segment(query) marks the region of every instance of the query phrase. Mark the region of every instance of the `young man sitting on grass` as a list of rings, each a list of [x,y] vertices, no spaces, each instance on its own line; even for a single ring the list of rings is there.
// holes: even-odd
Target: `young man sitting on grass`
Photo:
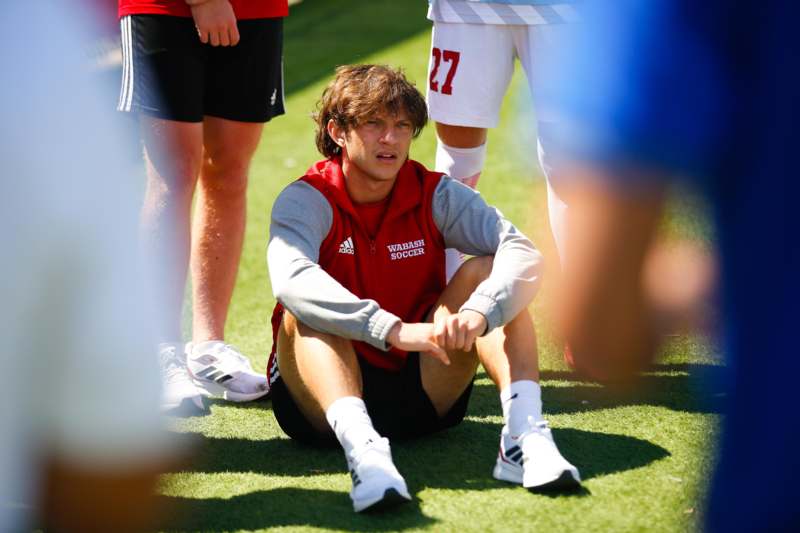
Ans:
[[[288,186],[277,198],[272,213],[268,261],[273,290],[279,303],[273,316],[274,344],[268,367],[275,417],[288,436],[307,443],[341,443],[353,481],[351,495],[355,512],[388,507],[411,499],[405,482],[392,462],[388,438],[418,437],[456,425],[463,420],[479,361],[500,391],[504,420],[494,477],[533,489],[573,488],[580,484],[578,470],[560,455],[542,414],[535,331],[527,308],[536,293],[541,277],[541,256],[526,237],[473,190],[408,158],[410,144],[428,121],[424,99],[402,73],[381,65],[340,66],[333,81],[324,91],[317,116],[316,146],[327,159],[314,164],[302,178]],[[454,248],[476,257],[466,262],[448,284],[445,279],[445,248]]]

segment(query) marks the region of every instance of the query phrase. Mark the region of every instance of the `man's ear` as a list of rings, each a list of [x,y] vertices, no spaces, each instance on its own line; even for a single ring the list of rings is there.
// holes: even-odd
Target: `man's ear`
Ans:
[[[337,125],[333,119],[329,119],[326,129],[328,134],[333,141],[342,148],[344,148],[346,136],[346,131],[342,128]]]

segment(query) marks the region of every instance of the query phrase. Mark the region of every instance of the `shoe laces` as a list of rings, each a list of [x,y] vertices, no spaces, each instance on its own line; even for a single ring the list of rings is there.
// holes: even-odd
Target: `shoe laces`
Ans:
[[[229,344],[223,344],[219,349],[220,354],[224,353],[233,358],[239,363],[244,364],[249,364],[249,359],[241,353],[241,351],[233,345]]]
[[[379,453],[387,458],[391,463],[391,453],[388,439],[384,437],[377,440],[371,440],[364,444],[350,451],[349,456],[351,468],[354,468],[358,466],[366,454],[372,451]]]
[[[528,428],[517,438],[520,440],[524,439],[524,437],[530,434],[535,434],[544,436],[549,438],[549,425],[546,420],[542,420],[536,421],[532,416],[528,416],[527,420],[528,422]]]
[[[218,365],[222,365],[226,366],[232,363],[236,365],[244,365],[249,366],[249,361],[234,345],[221,343],[209,349],[203,351],[203,353],[196,357],[191,358],[196,360],[204,354],[208,354],[215,357],[219,360]]]

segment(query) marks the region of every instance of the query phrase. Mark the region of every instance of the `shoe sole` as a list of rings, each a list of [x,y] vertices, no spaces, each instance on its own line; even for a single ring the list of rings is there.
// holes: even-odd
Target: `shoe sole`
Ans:
[[[184,417],[188,417],[205,415],[209,412],[207,403],[203,396],[199,396],[200,406],[191,398],[182,398],[180,402],[176,404],[164,405],[161,409],[162,414],[169,416]]]
[[[244,393],[231,391],[212,381],[206,381],[193,376],[193,380],[196,385],[211,396],[220,397],[226,400],[239,403],[252,401],[263,397],[270,393],[269,388],[267,390],[254,393]]]
[[[533,492],[564,491],[577,489],[580,485],[580,481],[572,471],[567,469],[563,471],[557,478],[534,486],[524,487]],[[498,460],[493,471],[493,477],[499,480],[524,486],[522,471],[510,468],[505,463]]]
[[[404,503],[411,501],[411,497],[400,493],[397,489],[391,488],[385,490],[383,496],[377,500],[360,508],[356,508],[356,504],[354,501],[354,510],[357,512],[363,512],[367,513],[380,512],[394,508]]]
[[[522,473],[521,469],[517,470],[506,465],[502,460],[498,459],[493,471],[493,477],[498,480],[521,485],[523,481],[522,478]]]
[[[570,470],[565,470],[554,480],[536,486],[524,487],[531,492],[555,492],[576,490],[581,486],[580,482]]]

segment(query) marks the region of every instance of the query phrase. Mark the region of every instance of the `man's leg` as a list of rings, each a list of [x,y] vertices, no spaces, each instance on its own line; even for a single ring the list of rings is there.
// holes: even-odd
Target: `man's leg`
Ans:
[[[362,378],[357,356],[350,341],[333,335],[317,331],[299,322],[287,310],[282,321],[277,340],[277,355],[281,378],[295,404],[311,426],[320,434],[328,433],[332,429],[343,448],[353,481],[351,495],[355,512],[393,506],[411,499],[404,480],[393,464],[388,440],[380,436],[374,429],[362,397]]]
[[[472,188],[476,187],[485,162],[487,129],[453,125],[436,122],[436,128],[438,137],[435,164],[435,170],[443,173],[467,185]],[[449,281],[463,262],[463,255],[455,249],[446,249],[446,276]]]
[[[450,353],[451,363],[450,368],[429,357],[422,359],[421,366],[423,387],[440,416],[444,416],[454,404],[471,379],[479,360],[500,392],[505,424],[501,436],[501,449],[493,475],[499,479],[520,483],[529,488],[541,489],[575,487],[579,482],[578,470],[562,458],[543,419],[535,331],[530,314],[525,310],[508,323],[477,339],[472,353]],[[443,293],[433,314],[434,319],[455,313],[482,280],[487,279],[492,267],[492,258],[472,258],[463,264]]]
[[[199,385],[212,395],[239,402],[254,400],[268,393],[266,377],[254,371],[249,360],[234,348],[224,343],[224,330],[229,306],[234,288],[244,237],[246,210],[246,192],[250,162],[260,140],[263,124],[239,122],[213,117],[205,117],[203,127],[204,149],[192,230],[191,268],[193,295],[193,342],[188,349],[188,364]]]
[[[468,352],[448,352],[451,364],[445,365],[435,358],[420,354],[420,369],[422,385],[437,413],[441,418],[447,414],[473,379],[479,362],[476,347]],[[459,308],[491,270],[492,258],[474,258],[465,262],[457,271],[450,281],[428,317],[428,321],[434,321],[435,318],[457,313]]]
[[[542,414],[541,389],[539,383],[537,343],[532,317],[526,309],[502,328],[498,328],[476,342],[479,357],[487,373],[499,390],[504,422],[500,440],[500,449],[493,474],[495,478],[521,484],[530,490],[556,490],[577,488],[581,482],[578,469],[564,459],[557,448],[551,432]]]
[[[427,98],[431,118],[435,121],[438,138],[435,169],[475,189],[483,168],[486,154],[487,128],[496,126],[499,119],[499,110],[514,69],[514,53],[511,34],[506,27],[500,25],[433,22],[432,41]],[[447,250],[447,279],[449,280],[463,261],[460,253],[455,250]]]
[[[548,215],[551,230],[562,270],[565,263],[566,237],[569,213],[569,208],[559,191],[562,187],[558,170],[561,165],[556,137],[558,126],[558,116],[546,103],[546,99],[539,97],[543,94],[544,76],[543,66],[546,62],[542,60],[569,38],[568,26],[560,24],[521,26],[513,30],[515,48],[527,77],[529,88],[536,108],[537,130],[537,149],[539,165],[546,179]],[[570,348],[564,346],[564,358],[569,367],[575,368]]]
[[[436,129],[438,138],[436,158],[436,170],[475,188],[484,165],[486,152],[487,128],[473,127],[454,125],[437,122]]]
[[[437,122],[436,127],[438,139],[435,166],[435,170],[443,173],[475,189],[485,162],[487,133],[487,128],[460,126]]]
[[[142,243],[155,275],[165,319],[158,332],[162,342],[177,342],[181,340],[181,314],[190,248],[190,216],[192,199],[202,158],[203,128],[201,123],[180,122],[140,115],[140,125],[144,146],[147,176],[147,184],[141,218]]]
[[[236,279],[244,236],[246,212],[246,194],[249,166],[261,136],[263,124],[238,122],[214,117],[206,117],[203,126],[203,139],[204,149],[197,197],[193,222],[191,263],[193,294],[193,341],[224,340],[224,331],[227,314]]]
[[[321,433],[328,433],[331,429],[326,418],[325,413],[334,402],[345,397],[362,398],[361,371],[351,342],[343,338],[317,331],[299,322],[286,310],[277,338],[277,358],[281,377],[299,409],[314,429]]]
[[[435,164],[435,170],[443,173],[473,188],[476,187],[485,162],[486,152],[487,129],[446,124],[437,122],[436,127],[438,137]],[[455,249],[446,249],[446,276],[449,281],[463,262],[463,255]]]
[[[200,165],[202,150],[202,124],[160,119],[141,114],[139,119],[144,148],[147,178],[146,190],[141,216],[142,244],[151,274],[156,282],[157,304],[162,310],[157,321],[160,357],[164,382],[164,395],[161,407],[166,411],[184,414],[194,414],[205,410],[202,394],[192,380],[187,370],[181,327],[181,315],[190,249],[190,215],[192,198]]]
[[[447,366],[430,357],[421,358],[421,368],[423,387],[441,417],[448,412],[473,377],[479,360],[483,365],[488,375],[501,391],[508,389],[514,381],[538,382],[538,360],[535,331],[529,313],[524,311],[502,328],[497,328],[485,336],[477,339],[475,348],[470,352],[456,352],[451,354],[451,365]],[[432,314],[431,320],[459,312],[459,308],[468,298],[479,284],[490,275],[493,260],[489,257],[472,258],[463,264],[442,294]],[[541,420],[541,406],[535,414]]]

